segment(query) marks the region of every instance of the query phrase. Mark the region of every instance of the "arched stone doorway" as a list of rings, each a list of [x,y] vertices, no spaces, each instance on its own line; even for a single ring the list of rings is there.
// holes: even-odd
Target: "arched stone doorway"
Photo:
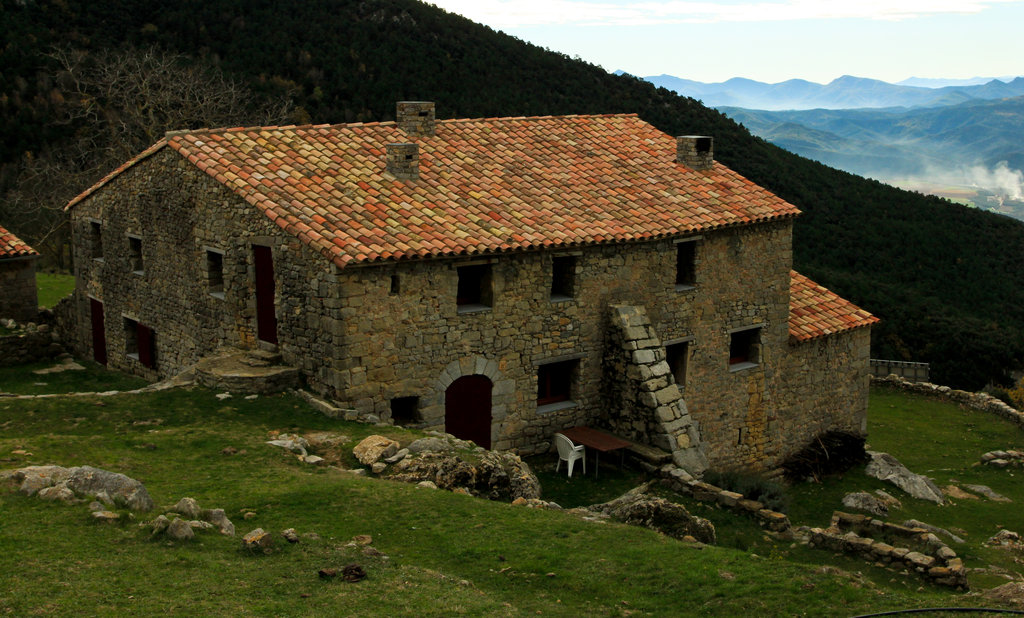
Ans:
[[[445,391],[445,431],[461,439],[471,440],[478,445],[488,449],[491,449],[492,399],[493,383],[487,376],[474,374],[463,376],[453,381]]]

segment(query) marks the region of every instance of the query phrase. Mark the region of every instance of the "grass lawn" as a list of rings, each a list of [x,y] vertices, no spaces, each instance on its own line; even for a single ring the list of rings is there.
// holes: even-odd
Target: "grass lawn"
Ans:
[[[301,464],[292,455],[264,443],[273,432],[330,431],[348,436],[352,445],[370,433],[385,433],[406,445],[417,433],[329,419],[310,410],[300,399],[287,395],[218,400],[212,391],[196,388],[128,396],[25,399],[0,398],[0,469],[39,464],[92,465],[141,479],[158,505],[168,506],[187,495],[206,508],[224,508],[239,532],[234,538],[206,531],[185,544],[152,539],[132,521],[111,525],[94,522],[84,506],[59,505],[0,491],[0,613],[71,615],[177,614],[212,615],[386,615],[390,616],[507,615],[852,615],[889,609],[976,604],[977,600],[913,582],[889,585],[783,554],[788,545],[769,545],[759,530],[749,532],[759,546],[730,541],[719,546],[689,545],[637,527],[585,521],[568,513],[519,507]],[[602,466],[600,487],[591,475],[564,481],[538,459],[536,464],[547,498],[566,505],[612,498],[640,478],[639,473]],[[280,540],[267,556],[241,550],[239,536],[258,526],[277,535],[286,527],[317,535],[292,546]],[[362,564],[369,576],[356,584],[318,578],[318,569]],[[797,487],[796,499],[831,500],[831,486]],[[383,556],[367,556],[349,539],[367,533]],[[823,503],[813,515],[832,511]],[[989,484],[1003,492],[993,474]]]
[[[38,300],[39,305],[48,308],[53,308],[59,300],[71,293],[74,288],[75,281],[73,275],[44,273],[38,272],[36,276]]]

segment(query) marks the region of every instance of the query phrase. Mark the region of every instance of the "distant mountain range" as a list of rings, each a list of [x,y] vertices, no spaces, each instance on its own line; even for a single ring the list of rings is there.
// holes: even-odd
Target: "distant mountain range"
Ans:
[[[1024,77],[1017,77],[1009,81],[994,79],[979,84],[972,80],[931,80],[913,78],[898,85],[872,79],[844,76],[824,85],[798,79],[772,84],[741,78],[735,78],[719,83],[704,83],[667,75],[644,77],[653,84],[702,101],[706,105],[718,108],[723,106],[765,110],[839,109],[910,107],[930,107],[954,105],[970,101],[999,99],[1024,95]]]
[[[1009,169],[1024,170],[1024,96],[997,100],[975,101],[941,107],[888,110],[867,109],[841,110],[764,111],[725,107],[718,108],[757,135],[783,148],[840,169],[880,179],[915,177],[952,178],[953,173],[979,166],[992,170],[1005,161]]]

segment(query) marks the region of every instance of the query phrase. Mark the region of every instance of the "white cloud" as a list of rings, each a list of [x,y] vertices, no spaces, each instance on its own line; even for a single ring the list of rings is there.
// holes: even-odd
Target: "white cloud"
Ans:
[[[1001,3],[1020,3],[1020,0],[786,0],[768,1],[748,0],[735,3],[705,2],[682,0],[650,0],[635,2],[621,0],[606,2],[590,0],[427,0],[439,7],[496,28],[508,28],[549,25],[576,26],[627,26],[690,23],[790,21],[814,19],[866,19],[896,21],[941,14],[975,14]]]

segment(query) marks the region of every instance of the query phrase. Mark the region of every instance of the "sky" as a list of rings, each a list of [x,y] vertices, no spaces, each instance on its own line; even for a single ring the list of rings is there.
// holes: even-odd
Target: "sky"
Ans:
[[[1024,75],[1024,0],[737,0],[711,1],[666,0],[426,0],[435,5],[521,39],[599,65],[609,71],[622,70],[641,77],[664,74],[705,82],[720,82],[737,76],[772,83],[798,78],[824,84],[845,74],[896,82],[912,77],[951,79]]]

